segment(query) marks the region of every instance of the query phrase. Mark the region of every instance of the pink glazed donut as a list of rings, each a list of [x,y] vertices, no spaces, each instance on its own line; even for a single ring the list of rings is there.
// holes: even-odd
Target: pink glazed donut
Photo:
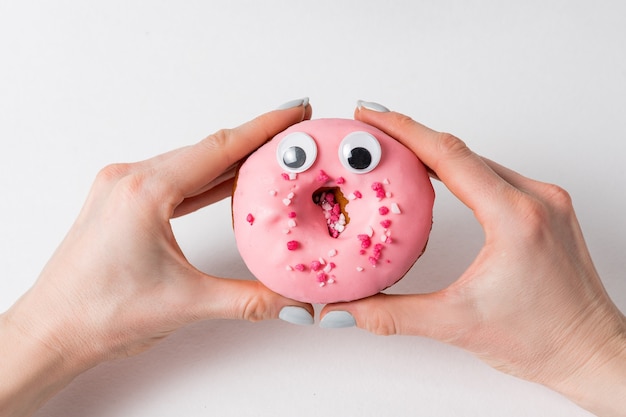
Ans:
[[[425,250],[432,224],[434,191],[425,167],[409,149],[376,128],[358,121],[341,119],[321,119],[301,122],[280,133],[250,156],[239,169],[232,201],[233,223],[237,245],[243,259],[250,271],[271,290],[298,301],[314,303],[329,303],[354,300],[376,294],[400,280]]]

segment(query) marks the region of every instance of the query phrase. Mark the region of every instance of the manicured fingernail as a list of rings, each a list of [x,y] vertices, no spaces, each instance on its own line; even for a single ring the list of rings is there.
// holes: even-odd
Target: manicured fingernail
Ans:
[[[353,327],[357,324],[354,318],[348,311],[331,311],[325,315],[322,319],[320,323],[320,327],[325,328],[342,328]]]
[[[314,319],[312,315],[305,309],[301,307],[293,306],[287,306],[282,308],[279,314],[279,318],[282,320],[292,324],[303,325],[311,325],[314,323]]]
[[[310,98],[307,97],[303,98],[289,101],[279,106],[278,106],[277,110],[284,110],[302,106],[302,107],[306,107],[309,103],[309,99]]]
[[[357,107],[359,110],[363,108],[374,111],[379,112],[390,112],[390,110],[386,107],[380,104],[374,102],[370,102],[359,100],[357,102]]]

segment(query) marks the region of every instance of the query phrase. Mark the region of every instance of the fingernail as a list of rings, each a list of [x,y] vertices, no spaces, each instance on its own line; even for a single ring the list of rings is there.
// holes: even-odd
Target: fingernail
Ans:
[[[380,104],[373,102],[369,102],[361,100],[357,100],[357,107],[359,110],[363,108],[374,111],[379,112],[390,112],[390,110],[386,107]]]
[[[303,98],[289,101],[279,106],[278,106],[277,110],[284,110],[302,106],[302,107],[306,107],[309,103],[309,99],[310,98],[307,97]]]
[[[311,325],[314,323],[314,319],[312,315],[305,309],[301,307],[293,306],[287,306],[282,308],[279,314],[280,319],[289,323],[299,325]]]
[[[342,328],[353,327],[357,324],[354,318],[348,311],[331,311],[324,316],[320,322],[320,327],[325,328]]]

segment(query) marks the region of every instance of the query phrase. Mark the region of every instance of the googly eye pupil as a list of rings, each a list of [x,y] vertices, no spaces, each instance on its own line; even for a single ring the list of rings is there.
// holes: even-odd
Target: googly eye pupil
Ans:
[[[360,170],[367,169],[370,165],[372,161],[372,156],[370,152],[366,149],[362,147],[357,147],[352,149],[347,159],[350,166],[355,169]]]
[[[283,161],[286,166],[290,168],[300,168],[305,164],[306,160],[306,152],[300,147],[296,146],[292,146],[285,150],[283,156]]]

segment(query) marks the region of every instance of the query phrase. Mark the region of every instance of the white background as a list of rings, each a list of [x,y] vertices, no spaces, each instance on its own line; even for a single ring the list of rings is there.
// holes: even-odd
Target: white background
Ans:
[[[0,0],[0,250],[0,311],[9,307],[32,283],[78,213],[95,173],[107,163],[141,159],[193,142],[222,127],[233,127],[290,99],[310,96],[315,117],[351,117],[357,99],[373,100],[409,115],[430,126],[459,135],[476,151],[532,177],[564,186],[571,194],[590,249],[608,291],[622,311],[626,311],[626,211],[624,153],[626,137],[626,8],[621,1],[343,1],[14,1]],[[411,416],[588,416],[585,411],[543,387],[500,374],[461,350],[422,338],[374,336],[357,329],[325,330],[316,326],[300,327],[277,321],[258,323],[215,321],[190,325],[141,356],[99,366],[83,375],[42,409],[38,416]],[[428,291],[445,287],[462,272],[482,245],[482,233],[470,213],[438,183],[435,220],[428,251],[392,292]],[[234,247],[228,200],[174,222],[175,231],[190,261],[203,270],[222,276],[251,278]]]

